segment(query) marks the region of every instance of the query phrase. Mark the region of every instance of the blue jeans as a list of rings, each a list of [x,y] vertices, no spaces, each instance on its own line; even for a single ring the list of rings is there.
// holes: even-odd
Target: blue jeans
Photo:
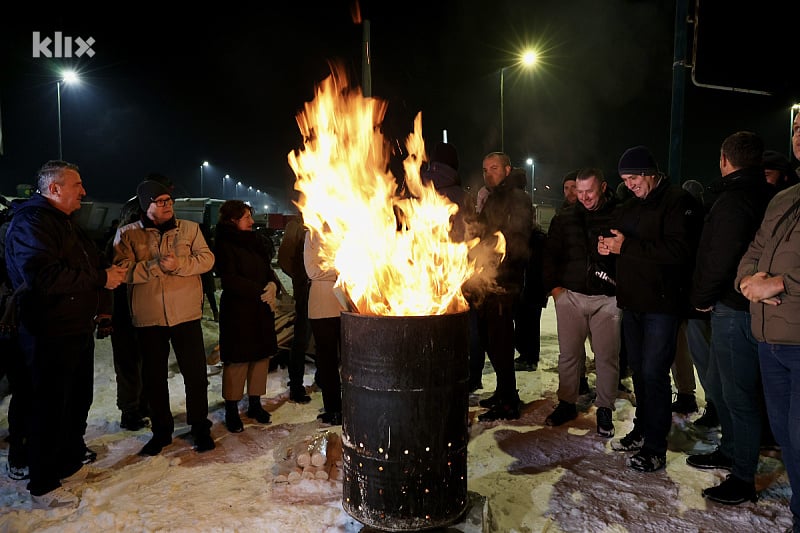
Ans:
[[[758,347],[759,357],[768,417],[777,443],[781,446],[782,458],[793,490],[790,505],[793,516],[795,533],[800,527],[800,345],[784,345],[759,342]]]
[[[644,437],[642,452],[665,455],[667,447],[667,436],[671,427],[672,415],[671,411],[672,393],[670,372],[675,356],[677,333],[682,318],[673,315],[654,313],[645,313],[623,310],[623,334],[629,360],[637,403],[636,412],[636,424],[641,430]]]
[[[716,368],[716,372],[711,371],[706,374],[706,391],[717,408],[722,434],[720,449],[724,455],[733,459],[732,475],[747,482],[754,482],[759,456],[762,423],[760,377],[757,344],[751,333],[751,317],[749,312],[736,310],[718,302],[711,313],[711,351],[709,368]]]
[[[697,375],[704,390],[709,390],[706,381],[706,375],[708,371],[710,354],[711,330],[710,321],[703,319],[688,319],[686,330],[686,337],[689,350],[692,360],[697,371]]]

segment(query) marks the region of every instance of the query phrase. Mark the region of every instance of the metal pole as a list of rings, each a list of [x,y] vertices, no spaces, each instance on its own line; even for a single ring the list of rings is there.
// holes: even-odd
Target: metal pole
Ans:
[[[501,152],[505,152],[504,147],[504,71],[506,67],[500,68],[500,119],[501,141]]]
[[[200,197],[204,196],[203,195],[203,166],[201,163],[200,168]]]
[[[62,149],[62,136],[61,113],[61,100],[60,91],[61,81],[57,81],[57,104],[58,126],[58,148],[59,160],[63,160]]]

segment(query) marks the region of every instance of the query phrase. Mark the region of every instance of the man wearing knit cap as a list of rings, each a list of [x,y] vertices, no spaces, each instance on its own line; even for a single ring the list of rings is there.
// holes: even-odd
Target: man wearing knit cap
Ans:
[[[763,166],[765,177],[767,182],[776,188],[776,191],[781,191],[800,182],[800,179],[791,164],[789,159],[783,154],[779,152],[770,150],[763,151]]]
[[[673,184],[661,173],[650,150],[644,146],[636,146],[625,151],[617,164],[620,177],[636,198],[625,203],[611,229],[612,237],[598,237],[598,252],[602,255],[617,254],[617,304],[623,311],[623,334],[633,378],[637,404],[633,430],[619,441],[612,442],[613,449],[638,452],[629,459],[629,466],[637,471],[652,472],[664,468],[666,463],[667,436],[671,426],[671,395],[670,369],[675,357],[678,328],[686,314],[697,238],[702,222],[702,215],[690,193]]]
[[[564,202],[562,204],[561,209],[574,205],[577,201],[577,185],[576,178],[578,174],[579,170],[575,170],[568,173],[563,177],[562,182],[564,198]]]
[[[211,422],[208,418],[207,382],[204,344],[201,325],[203,293],[200,275],[214,267],[214,258],[197,223],[175,218],[170,190],[160,182],[145,179],[137,188],[137,196],[144,215],[140,220],[121,227],[114,248],[114,263],[128,269],[128,296],[132,318],[142,354],[142,381],[149,406],[153,437],[141,450],[140,455],[156,455],[171,442],[174,423],[170,409],[167,371],[171,343],[184,381],[186,396],[186,416],[194,438],[195,449],[200,453],[216,447],[210,433]]]

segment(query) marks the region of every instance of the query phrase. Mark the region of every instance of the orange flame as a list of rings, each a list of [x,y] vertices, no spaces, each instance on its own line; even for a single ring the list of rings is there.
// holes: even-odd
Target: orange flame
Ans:
[[[475,271],[474,261],[468,258],[469,249],[478,242],[453,242],[449,237],[450,220],[457,207],[420,179],[420,165],[424,158],[424,144],[421,133],[421,115],[416,116],[413,132],[406,141],[408,156],[404,162],[405,183],[411,197],[399,197],[395,178],[388,169],[390,150],[379,129],[386,110],[386,103],[374,98],[364,98],[359,88],[349,88],[345,75],[335,72],[318,86],[315,97],[296,118],[304,140],[304,149],[290,152],[287,158],[296,176],[295,189],[302,193],[298,204],[307,226],[320,237],[323,268],[334,268],[338,273],[337,287],[344,291],[359,313],[382,316],[426,316],[465,311],[468,307],[460,287]]]

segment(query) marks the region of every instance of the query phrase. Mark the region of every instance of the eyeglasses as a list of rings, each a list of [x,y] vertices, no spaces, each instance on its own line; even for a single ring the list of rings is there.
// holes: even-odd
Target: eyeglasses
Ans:
[[[153,200],[152,203],[153,203],[158,207],[162,208],[164,207],[173,205],[175,201],[171,198],[166,199],[158,200]]]

